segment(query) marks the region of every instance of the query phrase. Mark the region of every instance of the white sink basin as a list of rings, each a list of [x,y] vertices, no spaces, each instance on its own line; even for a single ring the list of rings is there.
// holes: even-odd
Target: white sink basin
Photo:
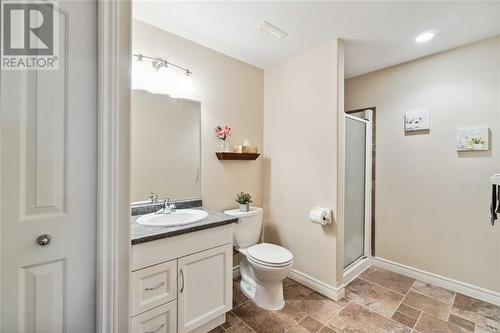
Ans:
[[[176,211],[169,214],[159,214],[153,213],[142,216],[138,218],[136,222],[139,224],[149,226],[178,226],[182,225],[189,224],[200,221],[204,219],[208,216],[207,212],[201,210],[187,209],[176,210]]]

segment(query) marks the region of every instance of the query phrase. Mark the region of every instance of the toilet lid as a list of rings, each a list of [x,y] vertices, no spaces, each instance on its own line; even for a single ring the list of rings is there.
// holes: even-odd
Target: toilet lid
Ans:
[[[293,258],[293,254],[287,249],[277,245],[265,243],[261,243],[250,247],[247,250],[247,254],[254,259],[259,262],[266,263],[272,265],[277,265],[286,263],[290,262]]]

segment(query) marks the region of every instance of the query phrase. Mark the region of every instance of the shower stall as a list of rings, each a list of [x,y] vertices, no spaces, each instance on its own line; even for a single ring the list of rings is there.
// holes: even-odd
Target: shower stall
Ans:
[[[344,279],[346,283],[368,264],[367,259],[371,254],[371,225],[372,167],[372,110],[368,109],[362,111],[345,114],[345,195],[344,218]]]

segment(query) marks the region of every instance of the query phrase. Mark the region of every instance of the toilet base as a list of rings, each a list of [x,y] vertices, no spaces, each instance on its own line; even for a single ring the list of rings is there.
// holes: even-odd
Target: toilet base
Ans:
[[[240,288],[244,294],[258,306],[267,310],[281,310],[285,305],[283,294],[283,288],[282,279],[275,281],[266,281],[265,286],[259,283],[252,271],[246,258],[243,258],[240,264],[240,271],[241,277]]]

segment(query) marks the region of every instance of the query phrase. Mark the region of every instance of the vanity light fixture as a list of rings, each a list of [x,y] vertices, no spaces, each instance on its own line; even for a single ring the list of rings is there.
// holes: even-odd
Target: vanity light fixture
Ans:
[[[152,61],[152,66],[157,72],[160,68],[164,67],[168,67],[167,66],[162,59],[158,58],[153,60]]]
[[[167,68],[170,66],[174,67],[183,71],[184,71],[187,76],[191,76],[192,72],[188,69],[183,67],[167,61],[161,58],[156,58],[145,55],[144,55],[140,53],[138,54],[133,54],[137,59],[138,62],[143,62],[143,59],[151,60],[151,64],[153,68],[157,71],[163,67]]]
[[[428,31],[423,33],[422,33],[415,38],[415,41],[418,43],[423,43],[429,41],[434,38],[435,34],[436,33],[432,31]]]

